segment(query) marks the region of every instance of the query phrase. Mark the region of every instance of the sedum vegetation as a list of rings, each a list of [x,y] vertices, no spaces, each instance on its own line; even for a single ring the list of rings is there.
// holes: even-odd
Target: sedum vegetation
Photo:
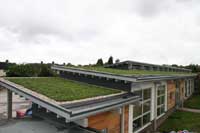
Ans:
[[[24,86],[24,87],[44,95],[48,97],[57,101],[70,101],[88,98],[99,96],[107,95],[121,92],[118,90],[92,85],[85,83],[74,81],[64,79],[57,77],[47,77],[45,78],[8,78],[6,79],[17,84]]]
[[[85,66],[81,67],[76,67],[74,68],[78,68],[82,69],[95,71],[108,73],[120,75],[130,76],[135,75],[190,75],[193,73],[177,72],[171,72],[159,71],[155,71],[139,70],[129,70],[117,69],[109,68],[105,68],[101,66]]]

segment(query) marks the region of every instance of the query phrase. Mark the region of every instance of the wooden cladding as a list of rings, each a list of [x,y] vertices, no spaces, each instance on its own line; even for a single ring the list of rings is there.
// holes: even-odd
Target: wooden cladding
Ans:
[[[92,116],[88,117],[88,127],[95,129],[100,130],[106,129],[109,133],[120,133],[120,115],[119,111],[115,110],[111,111],[110,111],[102,113]],[[129,115],[129,110],[128,106],[126,106],[125,111],[125,133],[128,133],[128,125],[129,119],[128,121]]]

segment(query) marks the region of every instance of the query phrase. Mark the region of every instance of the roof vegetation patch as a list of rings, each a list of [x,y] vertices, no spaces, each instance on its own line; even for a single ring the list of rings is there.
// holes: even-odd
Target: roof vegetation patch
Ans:
[[[7,78],[7,80],[23,86],[26,88],[36,92],[44,95],[50,98],[60,102],[63,101],[70,101],[77,100],[94,97],[107,95],[111,94],[120,93],[121,91],[109,88],[92,85],[85,83],[74,81],[64,79],[57,77],[48,77],[46,78]]]
[[[129,70],[117,69],[111,68],[107,68],[99,66],[85,66],[81,67],[73,67],[76,68],[88,70],[99,72],[109,73],[114,74],[127,76],[142,75],[192,75],[192,73],[180,72],[174,72],[158,71],[142,70],[134,70],[136,69]],[[66,67],[69,68],[71,67]],[[73,68],[72,66],[71,68]]]

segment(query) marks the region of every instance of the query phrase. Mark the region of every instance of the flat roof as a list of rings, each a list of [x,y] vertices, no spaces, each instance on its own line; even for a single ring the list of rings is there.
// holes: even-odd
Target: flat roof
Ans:
[[[24,78],[18,77],[20,78],[14,77],[16,78],[5,78],[8,80],[12,82],[22,86],[36,92],[46,96],[56,101],[60,102],[71,101],[89,98],[100,96],[102,96],[119,93],[121,92],[118,90],[113,89],[99,86],[89,84],[75,81],[65,79],[57,77],[53,77],[31,78]]]
[[[74,73],[86,75],[88,75],[110,79],[120,80],[128,82],[137,82],[152,81],[174,79],[191,78],[196,76],[197,75],[193,73],[189,73],[171,72],[153,71],[134,70],[125,70],[109,68],[99,67],[75,67],[57,66],[53,66],[51,67],[53,70],[60,71]]]
[[[130,64],[137,65],[150,66],[154,67],[167,68],[178,70],[182,70],[186,72],[191,72],[192,70],[191,69],[187,69],[178,67],[174,67],[169,65],[160,65],[147,63],[135,61],[126,60],[128,61],[125,61],[117,63],[105,65],[105,67],[110,67],[117,66],[123,64]]]
[[[166,75],[164,76],[168,75],[172,76],[181,75],[181,76],[188,75],[193,75],[193,73],[179,72],[172,72],[158,71],[136,70],[133,69],[131,70],[118,69],[112,68],[108,68],[96,66],[92,66],[78,67],[70,67],[64,66],[64,68],[84,70],[96,72],[106,73],[108,74],[112,74],[124,76],[128,76],[135,77],[147,75]],[[60,67],[62,67],[61,65]]]
[[[101,96],[96,98],[86,99],[69,102],[56,102],[56,101],[41,94],[35,92],[29,89],[10,81],[2,78],[0,78],[0,86],[1,86],[15,93],[28,99],[34,103],[39,105],[40,106],[45,108],[51,112],[53,112],[59,116],[64,118],[68,121],[72,121],[88,117],[88,116],[114,109],[116,109],[129,104],[134,104],[140,100],[141,98],[131,93],[126,92],[114,94],[106,96]]]
[[[150,75],[192,75],[192,73],[180,72],[171,72],[161,71],[157,71],[141,70],[137,70],[133,69],[131,70],[117,69],[113,68],[109,68],[94,66],[88,66],[84,67],[76,67],[79,69],[89,70],[99,72],[104,72],[114,74],[128,76],[135,76]]]

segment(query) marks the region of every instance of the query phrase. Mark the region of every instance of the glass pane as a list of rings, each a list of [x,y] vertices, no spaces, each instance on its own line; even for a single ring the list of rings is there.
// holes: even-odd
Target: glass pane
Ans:
[[[133,131],[135,131],[142,127],[142,119],[140,118],[136,119],[138,120],[133,121]]]
[[[151,89],[145,89],[143,92],[143,99],[146,100],[151,98]]]
[[[150,122],[150,113],[149,113],[143,116],[143,126],[148,123]]]
[[[160,100],[161,104],[164,104],[165,98],[165,97],[166,96],[164,96],[160,97],[161,102]]]
[[[161,113],[162,115],[165,111],[164,106],[165,105],[161,106]]]
[[[158,97],[157,100],[157,105],[161,105],[161,97]]]
[[[142,90],[140,91],[135,91],[134,93],[142,98]]]
[[[133,113],[133,118],[137,118],[136,117],[141,115],[142,113],[142,105],[136,105],[138,106],[134,106]]]
[[[161,112],[161,109],[159,108],[157,108],[157,116],[160,116]]]
[[[159,86],[157,92],[158,97],[160,95],[166,94],[165,93],[165,86]]]
[[[150,111],[151,104],[150,101],[149,102],[145,102],[143,105],[143,113]]]

